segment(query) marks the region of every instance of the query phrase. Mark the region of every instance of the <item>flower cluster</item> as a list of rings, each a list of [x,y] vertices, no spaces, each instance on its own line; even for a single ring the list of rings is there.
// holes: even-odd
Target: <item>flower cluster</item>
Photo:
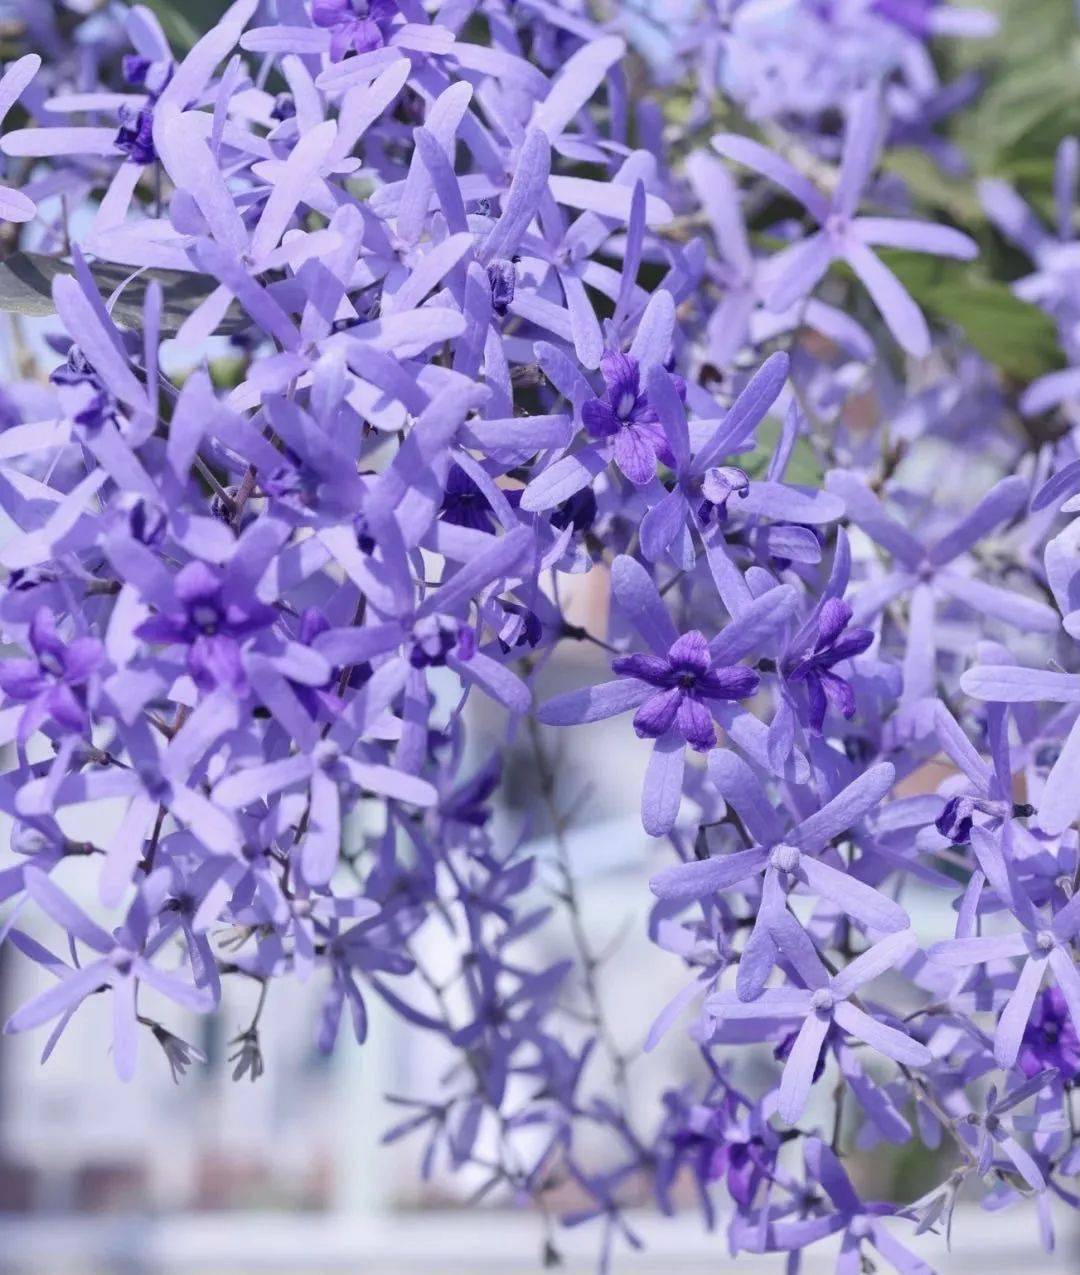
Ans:
[[[910,261],[971,262],[983,240],[924,212],[882,153],[914,145],[954,172],[961,160],[934,129],[978,87],[937,81],[930,37],[989,34],[988,18],[924,0],[815,0],[705,4],[657,81],[627,41],[644,38],[628,4],[595,19],[580,4],[331,0],[237,1],[187,51],[173,50],[148,6],[78,16],[35,0],[23,22],[26,51],[0,78],[1,214],[28,260],[51,270],[41,349],[2,390],[0,631],[14,653],[0,661],[0,805],[13,831],[0,876],[4,940],[41,969],[46,988],[14,1012],[8,1033],[47,1027],[46,1056],[88,996],[110,999],[115,1070],[128,1079],[152,1040],[177,1078],[201,1056],[158,1016],[218,1012],[226,979],[253,987],[254,1017],[236,1039],[236,1075],[262,1072],[258,1025],[280,979],[311,980],[321,996],[317,1046],[333,1049],[344,1013],[362,1044],[372,998],[458,1057],[439,1093],[399,1097],[408,1113],[388,1137],[423,1134],[425,1173],[438,1160],[542,1207],[576,1198],[565,1224],[598,1221],[605,1265],[644,1184],[666,1210],[692,1190],[710,1226],[724,1185],[732,1251],[792,1253],[839,1234],[847,1270],[872,1250],[902,1273],[925,1271],[911,1236],[946,1223],[962,1188],[995,1208],[1033,1198],[1048,1242],[1052,1198],[1075,1205],[1080,1037],[1080,517],[1075,368],[1017,387],[912,297]],[[619,715],[629,744],[647,752],[640,821],[658,848],[648,931],[660,966],[686,968],[683,990],[635,1026],[647,1052],[688,1031],[699,1065],[651,1111],[632,1095],[637,1048],[623,1049],[599,991],[600,948],[584,922],[556,756],[573,729]],[[1051,315],[1078,362],[1073,209],[1077,146],[1062,143],[1053,234],[1001,182],[983,187],[988,215],[1037,265],[1016,291]],[[919,1201],[862,1200],[842,1162],[848,1150],[918,1140],[941,1153],[943,1181]],[[517,828],[499,813],[504,754],[528,756],[537,806]],[[566,651],[602,655],[608,668],[584,688],[558,691]],[[608,632],[572,620],[585,580],[611,596]],[[692,80],[691,106],[665,119],[657,83]],[[568,928],[573,955],[535,960]],[[1019,420],[1066,405],[1037,432]]]

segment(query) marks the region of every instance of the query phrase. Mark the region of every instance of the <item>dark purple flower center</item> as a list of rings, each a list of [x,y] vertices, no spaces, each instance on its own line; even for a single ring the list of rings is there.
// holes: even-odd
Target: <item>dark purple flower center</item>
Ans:
[[[513,261],[501,259],[492,263],[488,268],[488,276],[491,290],[492,306],[495,313],[501,317],[505,316],[514,300],[516,289],[516,266]]]
[[[701,481],[701,489],[702,502],[698,511],[699,518],[704,525],[715,519],[720,525],[727,521],[728,515],[727,504],[733,495],[743,500],[748,494],[750,487],[750,479],[745,471],[735,466],[719,466],[708,470]]]
[[[471,529],[491,533],[495,528],[493,513],[489,501],[475,481],[459,465],[453,465],[449,471],[440,516],[446,522]]]
[[[295,100],[292,94],[287,92],[277,94],[271,113],[273,119],[280,122],[295,118],[297,113]]]
[[[217,604],[209,601],[200,601],[189,608],[189,616],[191,623],[205,635],[212,636],[217,632],[221,624],[223,617],[222,611]]]
[[[141,165],[156,163],[157,155],[153,140],[153,130],[154,116],[152,106],[146,105],[137,112],[127,107],[121,109],[121,123],[114,143],[130,162]]]
[[[38,664],[44,672],[54,677],[62,677],[64,672],[63,662],[58,652],[47,650],[38,653]]]
[[[784,660],[783,670],[788,682],[805,684],[809,698],[808,719],[812,729],[821,731],[829,703],[833,704],[847,720],[854,717],[856,707],[855,694],[850,682],[833,671],[835,665],[865,652],[874,641],[872,630],[849,627],[853,612],[851,607],[839,598],[828,598],[822,607],[818,617],[816,638],[812,647]]]
[[[475,632],[452,617],[437,615],[423,618],[414,625],[408,659],[413,667],[420,669],[428,667],[442,667],[453,652],[457,651],[461,658],[469,660],[475,649]]]
[[[710,711],[706,706],[708,701],[731,701],[746,698],[755,692],[760,680],[757,672],[741,666],[714,666],[704,634],[693,630],[677,639],[665,657],[641,654],[618,657],[611,663],[613,671],[622,676],[633,677],[655,688],[657,692],[643,702],[634,717],[635,730],[642,738],[658,738],[675,728],[694,749],[706,751],[716,745],[716,734]]]
[[[54,370],[50,376],[50,382],[58,388],[64,411],[71,420],[89,433],[95,433],[108,423],[116,419],[119,411],[117,401],[104,385],[95,369],[78,346],[73,344],[68,351],[67,362]]]
[[[595,494],[591,487],[586,487],[573,496],[553,512],[550,519],[552,526],[562,530],[571,527],[578,534],[590,530],[597,516],[597,503]]]

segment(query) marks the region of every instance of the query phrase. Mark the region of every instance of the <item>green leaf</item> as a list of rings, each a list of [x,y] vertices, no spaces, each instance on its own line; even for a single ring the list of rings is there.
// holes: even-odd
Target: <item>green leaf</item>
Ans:
[[[165,270],[145,270],[133,278],[130,267],[95,262],[91,271],[102,297],[107,299],[123,284],[123,290],[112,308],[113,319],[118,325],[135,329],[142,327],[145,296],[150,283],[157,281],[163,289],[162,333],[173,337],[187,318],[217,287],[216,281],[208,276]],[[60,259],[39,254],[16,252],[0,263],[0,311],[37,317],[56,314],[52,299],[52,282],[58,274],[74,274],[73,267]],[[249,321],[235,304],[217,329],[218,333],[227,335],[242,331],[249,326]]]
[[[1064,365],[1055,324],[1049,315],[1016,297],[1007,284],[980,275],[977,266],[893,250],[879,252],[920,306],[935,319],[956,325],[983,357],[1017,380],[1029,381]]]
[[[129,6],[135,3],[143,3],[156,14],[175,54],[183,55],[223,16],[228,7],[228,0],[128,0]]]
[[[728,462],[744,470],[753,479],[763,479],[776,450],[781,428],[779,420],[771,417],[761,423],[756,432],[757,445],[753,451],[732,457]],[[820,488],[823,482],[823,471],[808,440],[801,436],[796,442],[784,476],[784,481],[798,485]]]
[[[958,223],[969,227],[985,220],[985,214],[971,182],[946,176],[926,152],[910,147],[891,149],[883,159],[882,168],[899,175],[922,207],[942,210]]]
[[[992,69],[986,90],[974,106],[955,120],[956,137],[982,175],[1001,175],[1009,160],[1051,154],[1056,142],[1080,122],[1080,105],[1074,88],[1080,67],[1080,49],[1073,0],[990,0],[990,6],[997,9],[1002,25],[998,36],[987,44],[976,41],[967,42],[967,54],[982,69],[989,58]]]

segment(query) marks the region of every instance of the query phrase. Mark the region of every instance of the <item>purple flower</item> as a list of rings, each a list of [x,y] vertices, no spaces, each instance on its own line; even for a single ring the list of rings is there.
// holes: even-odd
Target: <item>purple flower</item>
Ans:
[[[503,259],[492,262],[488,267],[488,275],[491,291],[491,302],[494,313],[500,317],[506,316],[514,300],[516,289],[516,262]]]
[[[671,1164],[663,1167],[662,1179],[664,1196],[681,1168],[687,1164],[695,1176],[702,1195],[711,1183],[722,1181],[736,1204],[745,1208],[752,1204],[759,1189],[775,1172],[779,1139],[760,1112],[742,1102],[734,1090],[730,1090],[715,1104],[688,1104],[676,1093],[665,1094],[665,1103],[671,1111],[667,1121],[671,1143]]]
[[[977,1170],[981,1177],[990,1172],[998,1152],[1003,1153],[1010,1169],[1019,1172],[1032,1190],[1041,1191],[1046,1187],[1045,1179],[1035,1160],[1016,1138],[1014,1130],[1003,1117],[1044,1088],[1053,1073],[1041,1071],[1036,1075],[1000,1097],[997,1086],[992,1084],[987,1092],[982,1110],[970,1114],[962,1125],[963,1137],[977,1158]]]
[[[1075,1031],[1080,1023],[1080,973],[1072,955],[1071,942],[1080,929],[1080,895],[1044,915],[1034,904],[1027,889],[1012,870],[1008,826],[995,836],[978,829],[972,832],[972,840],[983,874],[1022,927],[1012,934],[959,937],[936,944],[928,950],[930,960],[951,966],[965,967],[1008,958],[1023,958],[1020,974],[999,1018],[995,1038],[995,1056],[1000,1067],[1013,1068],[1041,985],[1048,972],[1053,973]]]
[[[116,136],[115,145],[133,164],[146,165],[154,163],[158,158],[153,139],[154,115],[152,107],[145,106],[136,111],[127,107],[122,110],[120,126]]]
[[[644,567],[624,555],[616,560],[613,570],[613,592],[640,633],[649,641],[653,653],[618,658],[612,669],[621,676],[615,681],[556,697],[542,706],[536,716],[548,725],[584,724],[635,709],[635,733],[655,741],[642,795],[642,823],[653,836],[669,832],[677,816],[685,766],[685,745],[707,751],[715,742],[714,716],[731,728],[730,711],[723,706],[730,700],[754,693],[760,680],[752,670],[736,668],[733,661],[745,652],[747,640],[756,641],[785,622],[790,597],[781,587],[759,598],[757,607],[733,623],[709,644],[698,631],[680,637]]]
[[[769,306],[780,312],[802,299],[808,297],[834,260],[844,259],[867,289],[897,341],[912,355],[923,358],[930,350],[930,335],[921,312],[894,274],[870,250],[869,244],[968,259],[977,255],[977,246],[969,237],[953,229],[905,219],[855,216],[856,210],[876,163],[883,126],[879,89],[873,85],[857,94],[847,125],[839,178],[834,195],[829,199],[790,164],[757,142],[728,133],[713,138],[713,146],[725,157],[747,165],[776,184],[804,206],[821,227],[816,233],[784,250],[770,262]]]
[[[94,923],[45,874],[31,869],[26,872],[26,888],[39,907],[67,932],[71,940],[91,948],[98,956],[87,965],[59,973],[60,982],[22,1007],[4,1024],[6,1034],[25,1031],[60,1017],[62,1027],[86,997],[108,987],[113,1001],[113,1052],[116,1071],[121,1080],[132,1080],[135,1070],[137,1046],[137,995],[142,982],[189,1010],[209,1009],[207,996],[170,973],[160,970],[148,960],[155,949],[149,933],[160,896],[167,886],[168,873],[162,872],[146,880],[127,914],[124,924],[111,936]]]
[[[760,1214],[737,1218],[731,1231],[732,1251],[763,1252],[796,1252],[826,1236],[842,1232],[841,1261],[851,1269],[859,1269],[865,1261],[861,1251],[866,1243],[904,1275],[931,1275],[931,1269],[895,1239],[882,1220],[882,1216],[897,1211],[893,1206],[863,1203],[835,1153],[817,1137],[810,1137],[804,1143],[806,1183],[800,1212],[811,1215],[793,1219],[784,1217],[781,1209],[765,1208]],[[821,1206],[833,1205],[833,1212],[821,1212]],[[822,1201],[820,1188],[824,1191],[828,1201]]]
[[[673,729],[696,751],[707,751],[716,745],[716,730],[707,706],[708,700],[733,701],[749,698],[756,692],[761,678],[752,670],[741,666],[719,667],[713,665],[705,636],[696,630],[678,637],[665,656],[638,654],[619,657],[612,662],[612,670],[620,676],[634,679],[656,689],[637,709],[633,721],[635,731],[640,738],[658,739]]]
[[[743,470],[735,466],[714,466],[706,471],[701,481],[701,494],[704,500],[697,514],[702,523],[707,524],[714,519],[722,524],[728,520],[728,503],[734,495],[744,501],[750,492],[750,478]]]
[[[756,843],[752,848],[730,854],[698,858],[657,874],[649,883],[654,893],[664,900],[702,899],[735,887],[758,874],[764,875],[761,903],[739,965],[736,985],[740,998],[750,1001],[760,994],[775,963],[793,943],[800,952],[806,950],[803,933],[787,908],[787,894],[802,889],[826,899],[869,929],[887,934],[906,931],[911,922],[904,910],[855,875],[829,863],[822,852],[830,840],[855,824],[874,808],[892,785],[896,774],[891,764],[881,763],[854,780],[816,811],[792,826],[774,809],[748,766],[729,753],[716,753],[710,759],[710,776],[741,818]]]
[[[362,54],[382,47],[386,39],[387,29],[399,11],[395,0],[312,0],[312,20],[317,27],[329,29],[331,33],[331,58],[338,62],[351,51]]]
[[[67,415],[77,424],[90,433],[96,433],[107,423],[115,421],[120,410],[117,400],[105,385],[80,348],[73,343],[68,351],[67,362],[54,370],[50,376],[50,381],[59,388],[61,402]]]
[[[962,688],[975,698],[998,704],[1020,704],[1036,702],[1080,703],[1080,675],[1055,671],[1027,668],[1009,664],[994,664],[970,668],[961,679]],[[1036,809],[1040,826],[1050,833],[1062,832],[1080,813],[1080,795],[1073,780],[1073,760],[1076,748],[1080,746],[1080,724],[1074,721],[1047,778]]]
[[[51,720],[64,730],[85,734],[90,724],[86,692],[88,682],[104,661],[102,642],[90,636],[77,637],[68,644],[58,634],[55,618],[47,608],[42,607],[35,614],[27,632],[33,658],[11,658],[0,661],[0,688],[12,700],[26,705],[19,722],[19,741],[23,745],[42,723]]]
[[[595,439],[614,440],[614,459],[620,470],[632,482],[639,486],[647,483],[654,477],[658,460],[670,464],[672,459],[666,437],[647,395],[641,389],[639,363],[633,356],[616,352],[606,352],[601,360],[601,371],[606,386],[603,394],[586,402],[582,408],[582,417],[586,430]]]
[[[179,571],[175,579],[173,608],[142,623],[135,632],[146,642],[187,646],[187,667],[197,684],[208,690],[221,685],[240,691],[247,683],[240,654],[240,645],[243,640],[273,624],[278,616],[273,608],[241,595],[229,597],[222,576],[202,561],[194,560]]]
[[[448,474],[441,512],[442,520],[453,524],[488,533],[495,531],[494,513],[485,495],[469,475],[458,465],[452,465]]]
[[[856,710],[856,699],[851,683],[833,671],[835,666],[865,652],[874,641],[874,634],[866,628],[849,628],[853,613],[851,606],[840,598],[829,598],[820,609],[811,649],[799,657],[788,655],[783,672],[790,684],[804,684],[807,692],[809,723],[813,730],[821,731],[830,702],[847,720],[853,718]]]
[[[1057,1069],[1066,1083],[1076,1080],[1080,1073],[1080,1035],[1069,1013],[1065,998],[1057,987],[1052,986],[1044,989],[1038,996],[1023,1035],[1017,1061],[1020,1069],[1030,1078],[1049,1068]]]
[[[778,1113],[788,1124],[796,1123],[805,1108],[826,1039],[834,1025],[888,1057],[911,1067],[926,1067],[933,1058],[926,1046],[857,1006],[851,999],[858,988],[907,959],[917,946],[911,931],[901,931],[879,941],[834,976],[827,972],[808,941],[786,952],[806,987],[766,988],[754,1000],[743,1000],[733,992],[716,992],[707,1001],[707,1010],[715,1019],[742,1018],[803,1019],[785,1064],[779,1092]]]
[[[426,1078],[391,1136],[421,1132],[421,1173],[458,1172],[542,1206],[568,1184],[576,1198],[566,1226],[595,1222],[605,1270],[616,1242],[640,1245],[626,1213],[650,1191],[665,1211],[689,1183],[707,1227],[724,1218],[732,1251],[799,1253],[834,1235],[844,1272],[871,1262],[924,1273],[893,1227],[947,1222],[961,1189],[997,1209],[1030,1192],[1046,1244],[1051,1197],[1073,1207],[1080,1152],[1067,1112],[1078,1070],[1080,557],[1080,317],[1075,210],[1080,145],[1062,138],[1054,161],[1052,229],[1001,182],[979,186],[989,220],[1033,262],[1015,296],[1051,317],[1069,366],[1036,380],[1033,315],[999,368],[977,323],[928,324],[872,246],[970,259],[967,140],[980,130],[979,88],[997,66],[949,80],[936,37],[986,33],[987,17],[928,0],[792,4],[705,4],[666,31],[631,21],[624,41],[584,3],[232,0],[179,59],[149,5],[23,4],[0,87],[0,122],[20,100],[22,121],[0,143],[26,193],[0,187],[8,282],[36,313],[50,308],[35,272],[51,276],[51,375],[35,343],[18,346],[0,402],[0,621],[15,657],[0,661],[0,809],[11,830],[0,878],[4,938],[42,978],[7,1029],[46,1027],[45,1058],[88,996],[112,1013],[114,1062],[129,1077],[144,1026],[177,1079],[200,1055],[154,1013],[251,1007],[232,1038],[235,1077],[262,1074],[264,1026],[291,1031],[289,983],[312,989],[316,1048],[367,1040],[372,999],[448,1064]],[[640,821],[670,852],[654,873],[644,940],[672,969],[672,990],[616,1021],[605,1002],[612,925],[591,905],[577,842],[626,802],[615,751],[568,773],[565,728],[626,713],[618,748],[647,752]],[[949,1176],[913,1205],[860,1199],[841,1160],[883,1142],[941,1147]],[[651,1121],[626,1049],[666,1047],[685,1028],[687,1077]],[[712,147],[755,177],[698,150],[720,92],[770,145],[724,135]],[[1006,260],[991,252],[981,278],[953,269],[923,281],[935,313]],[[611,678],[533,706],[538,687],[587,684],[580,662],[603,650]],[[1022,162],[1039,171],[1051,125],[1024,135]],[[759,1057],[754,1100],[735,1087],[747,1046]],[[920,177],[923,158],[953,178],[937,195]],[[886,358],[887,327],[923,365]],[[812,1090],[835,1152],[807,1124]],[[1010,402],[1046,417],[1016,428]],[[862,327],[866,291],[885,323]],[[618,946],[624,974],[650,960]],[[71,900],[94,897],[99,925]],[[543,1260],[561,1259],[552,1227]]]

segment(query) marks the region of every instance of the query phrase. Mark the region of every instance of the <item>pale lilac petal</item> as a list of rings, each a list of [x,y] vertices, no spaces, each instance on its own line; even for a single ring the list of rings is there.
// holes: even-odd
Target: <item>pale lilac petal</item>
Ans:
[[[930,351],[930,335],[922,312],[898,279],[878,257],[860,242],[850,238],[845,244],[844,256],[870,294],[897,342],[913,357],[924,358]]]
[[[879,941],[846,965],[832,981],[833,988],[838,996],[847,996],[865,984],[894,968],[910,957],[918,948],[916,937],[909,929],[892,934]]]
[[[612,593],[620,608],[653,650],[658,654],[665,655],[679,635],[653,580],[642,565],[628,555],[621,555],[615,559],[611,569]]]
[[[706,1010],[718,1018],[727,1019],[779,1018],[802,1017],[810,1011],[811,992],[795,987],[766,988],[754,1001],[744,1001],[734,992],[726,990],[711,995],[706,1003]]]
[[[226,12],[210,30],[198,40],[175,71],[159,98],[159,105],[177,104],[182,110],[201,95],[217,66],[227,58],[239,41],[243,31],[259,6],[259,0],[235,0]]]
[[[911,920],[905,910],[896,902],[852,875],[840,871],[805,855],[800,862],[800,875],[804,877],[811,890],[835,903],[847,914],[872,929],[885,932],[897,932],[908,928]]]
[[[1032,1007],[1045,973],[1048,962],[1046,958],[1029,957],[1024,963],[1014,989],[999,1019],[994,1040],[994,1054],[999,1066],[1007,1070],[1015,1064],[1024,1032],[1031,1015]]]
[[[573,455],[560,458],[533,478],[523,493],[520,506],[525,512],[542,512],[556,507],[592,483],[596,476],[606,468],[608,462],[605,454],[598,447],[586,447]]]
[[[614,681],[562,694],[544,703],[536,712],[537,719],[544,724],[558,726],[574,725],[603,720],[637,707],[657,692],[654,686],[628,678],[621,678]]]
[[[739,203],[738,191],[725,166],[704,151],[695,151],[687,159],[685,165],[686,173],[711,224],[724,258],[743,274],[748,275],[752,269],[753,259]]]
[[[467,231],[467,217],[463,195],[452,166],[451,160],[440,143],[424,128],[417,128],[413,134],[417,154],[421,162],[419,166],[427,175],[421,193],[426,197],[429,188],[434,190],[440,208],[449,228],[456,233]]]
[[[604,339],[593,304],[580,278],[569,271],[559,271],[559,279],[563,290],[570,319],[575,351],[582,366],[591,370],[598,367],[604,352]]]
[[[440,613],[454,613],[464,603],[493,583],[512,574],[525,565],[523,561],[535,543],[531,528],[518,527],[504,535],[490,538],[491,543],[477,553],[428,596],[417,612],[418,617]]]
[[[201,128],[192,126],[188,116],[176,110],[168,121],[163,121],[157,148],[163,165],[176,186],[191,195],[205,219],[215,240],[224,248],[238,256],[248,250],[248,233],[236,204],[212,155]]]
[[[339,760],[352,781],[366,792],[373,793],[423,808],[430,808],[438,803],[439,795],[433,785],[415,776],[386,765],[363,763],[347,756]]]
[[[277,340],[285,350],[295,351],[301,347],[301,336],[291,318],[269,292],[253,279],[241,265],[238,259],[217,244],[203,239],[195,250],[196,257],[204,272],[220,280],[252,318],[262,329]]]
[[[845,513],[843,501],[836,495],[824,491],[800,488],[785,483],[762,480],[751,482],[748,493],[733,505],[740,514],[786,520],[801,525],[811,526],[824,525],[839,520]]]
[[[4,186],[0,186],[0,220],[16,223],[23,223],[34,219],[37,214],[37,208],[33,201],[22,193]]]
[[[470,659],[464,660],[452,655],[447,657],[447,665],[455,670],[464,681],[477,685],[490,697],[514,714],[526,714],[532,706],[532,696],[528,687],[513,671],[481,652],[476,652]]]
[[[800,174],[786,161],[763,145],[748,138],[733,134],[718,134],[712,138],[712,145],[720,154],[757,172],[785,190],[808,210],[818,221],[823,222],[829,215],[829,203],[823,194],[807,179]]]
[[[768,266],[769,286],[765,301],[772,311],[782,312],[787,310],[803,299],[809,297],[829,268],[836,255],[828,236],[822,231],[783,250],[770,260]]]
[[[1080,394],[1080,368],[1070,368],[1047,374],[1034,381],[1022,394],[1020,400],[1021,411],[1028,416],[1038,415],[1055,407],[1061,403]]]
[[[262,801],[291,786],[307,782],[312,772],[312,758],[299,754],[263,764],[236,769],[218,783],[213,790],[213,802],[223,810],[239,810],[255,802]]]
[[[4,120],[23,92],[29,85],[41,67],[42,59],[38,54],[26,54],[8,65],[0,81],[0,124]]]
[[[936,963],[961,967],[1001,959],[1027,955],[1028,947],[1022,934],[1000,936],[979,936],[948,940],[932,945],[927,951],[928,959]]]
[[[973,260],[978,254],[978,246],[970,237],[950,227],[938,226],[925,222],[894,218],[860,217],[853,223],[853,231],[864,243],[967,260]]]
[[[770,845],[781,839],[783,828],[782,820],[772,806],[763,786],[750,766],[730,750],[718,749],[709,754],[707,765],[710,778],[726,802],[730,804],[754,839],[764,845]]]
[[[659,502],[651,507],[642,520],[640,528],[640,539],[642,552],[649,561],[656,562],[660,560],[685,526],[688,511],[685,499],[679,491],[670,491]]]
[[[1080,763],[1080,717],[1073,724],[1047,778],[1038,802],[1038,825],[1051,835],[1063,833],[1080,814],[1080,783],[1078,779]]]
[[[756,370],[734,402],[713,437],[699,450],[695,464],[696,471],[702,472],[712,466],[722,455],[739,449],[749,440],[754,430],[766,416],[781,392],[787,380],[790,364],[789,355],[779,350],[768,357]]]
[[[82,969],[74,971],[67,975],[58,983],[37,996],[13,1014],[3,1028],[6,1033],[13,1034],[32,1029],[76,1008],[87,996],[106,986],[109,980],[110,967],[106,961],[98,961]]]
[[[686,745],[680,734],[672,732],[655,742],[647,767],[642,791],[641,808],[643,826],[650,836],[664,836],[672,829],[677,818],[682,795]]]
[[[852,1035],[868,1044],[879,1053],[907,1066],[924,1067],[930,1064],[932,1056],[928,1048],[900,1031],[879,1021],[848,1001],[836,1006],[835,1013],[836,1022]]]
[[[0,151],[11,157],[45,158],[70,155],[79,156],[107,156],[122,158],[115,144],[116,128],[106,129],[82,127],[63,128],[33,128],[17,130],[7,133],[0,141]]]
[[[778,950],[771,918],[765,915],[763,907],[755,920],[753,928],[739,957],[736,978],[736,993],[743,1001],[756,1001],[761,994],[779,958]]]
[[[982,204],[990,219],[1003,234],[1030,256],[1035,256],[1048,237],[1041,223],[1028,205],[1021,199],[1006,181],[990,179],[979,182],[978,191]]]
[[[856,476],[843,471],[833,470],[826,477],[826,488],[842,499],[849,517],[876,542],[891,553],[907,567],[914,568],[924,559],[924,547],[900,523],[888,514],[879,498]]]
[[[688,466],[690,459],[690,440],[685,408],[670,374],[661,366],[655,366],[649,370],[646,385],[650,406],[655,410],[665,434],[678,469],[683,470]]]
[[[895,780],[895,769],[890,763],[878,763],[846,787],[819,810],[802,821],[786,838],[802,849],[820,849],[840,833],[850,828],[866,814],[877,806],[892,787]]]
[[[1059,988],[1065,1000],[1074,1028],[1080,1031],[1080,972],[1069,950],[1056,946],[1050,953],[1049,960]]]
[[[1060,617],[1050,606],[1033,598],[956,573],[945,573],[939,578],[943,589],[979,613],[992,616],[1025,632],[1055,633],[1061,625]]]
[[[626,49],[624,41],[616,36],[605,36],[582,46],[566,61],[552,84],[545,100],[534,109],[530,127],[543,132],[552,142],[558,138],[605,80],[611,67],[623,57]]]
[[[312,885],[323,885],[330,881],[337,863],[341,845],[341,820],[340,793],[336,782],[322,770],[316,770],[311,779],[311,801],[312,819],[301,849],[301,861],[305,880]]]
[[[1080,676],[1048,670],[1009,665],[981,665],[968,670],[961,676],[961,688],[967,694],[977,699],[1001,703],[1037,703],[1041,702],[1080,703]]]
[[[710,644],[709,651],[715,665],[732,665],[752,652],[758,652],[777,634],[793,615],[798,602],[798,596],[790,586],[782,585],[768,591],[748,604],[721,632]]]
[[[57,310],[71,336],[76,340],[90,362],[111,390],[132,408],[148,410],[148,403],[145,390],[135,376],[127,360],[121,353],[116,337],[106,329],[101,319],[97,301],[88,298],[76,278],[66,274],[58,274],[53,285],[53,295]]]
[[[781,1120],[790,1125],[797,1123],[803,1113],[813,1084],[815,1072],[825,1039],[831,1024],[831,1018],[812,1011],[805,1018],[789,1055],[785,1063],[780,1085],[777,1113]]]
[[[55,885],[47,874],[34,867],[26,867],[24,874],[25,888],[38,907],[74,938],[103,954],[111,952],[115,945],[113,939],[84,913],[68,896]]]
[[[998,482],[954,528],[930,547],[927,552],[928,559],[937,566],[944,565],[973,547],[1001,524],[1017,516],[1023,508],[1027,499],[1029,484],[1019,477],[1009,477]]]
[[[885,127],[881,102],[881,93],[877,84],[873,83],[853,95],[847,120],[838,181],[833,200],[834,206],[839,213],[849,216],[854,213],[875,166]]]
[[[649,887],[657,897],[664,899],[689,899],[705,898],[718,891],[728,889],[763,869],[768,862],[768,850],[752,849],[681,864],[652,876]]]
[[[669,356],[676,323],[675,301],[670,291],[665,288],[659,288],[653,293],[638,323],[637,330],[629,352],[631,357],[637,360],[641,377],[647,378],[653,367],[663,364]]]
[[[552,174],[547,183],[552,195],[559,204],[584,211],[590,211],[623,223],[629,222],[633,211],[634,194],[632,188],[585,178]],[[671,206],[658,196],[646,194],[645,215],[647,227],[667,225],[674,217]]]
[[[521,239],[537,211],[541,197],[548,183],[551,162],[550,141],[545,133],[537,128],[528,133],[518,158],[518,163],[508,192],[503,203],[502,213],[478,251],[478,258],[482,264],[487,265],[497,258],[511,257],[517,249]]]
[[[1036,1191],[1044,1191],[1046,1184],[1043,1175],[1035,1161],[1023,1147],[1011,1136],[1007,1134],[1000,1134],[997,1139],[997,1143],[1013,1163],[1030,1186]]]

